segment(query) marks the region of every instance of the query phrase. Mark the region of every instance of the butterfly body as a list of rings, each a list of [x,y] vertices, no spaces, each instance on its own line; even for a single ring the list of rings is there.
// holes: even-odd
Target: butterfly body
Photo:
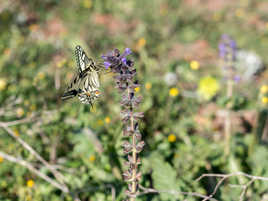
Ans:
[[[81,46],[76,46],[75,52],[76,60],[78,68],[78,71],[72,80],[68,87],[66,91],[62,96],[62,100],[66,100],[77,96],[80,101],[85,104],[89,104],[92,105],[94,101],[98,99],[100,95],[100,93],[99,86],[100,88],[99,79],[99,72],[101,71],[101,67],[100,65],[96,65],[92,59],[87,57],[87,56]]]

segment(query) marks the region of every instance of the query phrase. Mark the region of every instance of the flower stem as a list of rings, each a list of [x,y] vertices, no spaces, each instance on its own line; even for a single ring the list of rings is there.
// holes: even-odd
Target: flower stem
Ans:
[[[134,168],[132,172],[132,179],[133,177],[132,183],[132,187],[131,192],[134,196],[136,193],[136,184],[137,186],[136,175],[137,170],[136,157],[137,155],[135,146],[136,144],[136,139],[134,134],[132,136],[132,153]],[[131,124],[131,130],[134,132],[134,121],[132,116],[130,120]],[[135,197],[131,197],[130,201],[135,201]]]

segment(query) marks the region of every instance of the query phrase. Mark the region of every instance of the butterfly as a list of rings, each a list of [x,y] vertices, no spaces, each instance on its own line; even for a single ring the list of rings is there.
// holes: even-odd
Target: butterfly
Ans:
[[[75,49],[75,54],[78,71],[73,78],[67,89],[64,93],[61,98],[63,100],[67,100],[69,99],[77,96],[80,101],[85,104],[89,104],[92,106],[93,102],[94,102],[99,98],[100,94],[101,94],[99,89],[100,85],[99,80],[99,76],[100,72],[103,68],[104,67],[100,64],[96,64],[93,60],[94,59],[88,58],[88,57],[84,51],[81,46],[77,45]]]

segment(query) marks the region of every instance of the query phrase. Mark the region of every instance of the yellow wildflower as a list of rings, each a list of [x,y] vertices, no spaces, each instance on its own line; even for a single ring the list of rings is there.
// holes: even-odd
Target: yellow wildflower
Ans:
[[[262,103],[265,104],[267,104],[268,102],[268,97],[263,97],[262,99]]]
[[[176,88],[172,88],[169,90],[169,94],[171,97],[175,97],[179,95],[179,90]]]
[[[111,121],[109,117],[106,117],[105,119],[105,123],[109,124],[110,122]]]
[[[94,162],[96,159],[95,155],[91,155],[89,158],[90,163],[91,162]]]
[[[1,78],[0,79],[0,91],[4,90],[5,89],[7,84],[5,79]]]
[[[43,72],[39,72],[37,75],[37,77],[41,80],[45,78],[45,73]]]
[[[4,160],[4,158],[0,156],[0,162],[1,164]]]
[[[66,62],[68,60],[64,59],[60,60],[62,61],[57,62],[56,66],[59,68],[63,67],[63,66]]]
[[[135,90],[135,92],[139,92],[140,91],[140,87],[136,87]]]
[[[194,60],[190,62],[190,66],[192,70],[198,70],[200,66],[199,62]]]
[[[17,108],[16,112],[17,116],[18,117],[22,117],[24,115],[24,111],[23,108],[19,107],[21,108]]]
[[[148,91],[149,90],[152,88],[152,84],[149,82],[148,81],[145,85],[145,87]]]
[[[203,97],[205,100],[209,100],[215,96],[220,89],[220,86],[218,82],[215,78],[208,76],[204,77],[199,81],[198,91],[199,95]]]
[[[168,137],[168,141],[171,143],[175,142],[176,140],[176,136],[174,134],[170,134]]]
[[[17,129],[13,129],[13,131],[16,137],[17,136],[18,138],[19,134],[19,131]]]
[[[32,111],[35,111],[36,109],[36,105],[34,104],[33,103],[30,107],[31,112]]]
[[[27,187],[32,188],[34,185],[34,181],[30,179],[30,180],[27,181]]]
[[[268,91],[268,85],[264,85],[260,88],[260,92],[263,94],[267,93]]]
[[[91,8],[92,6],[92,1],[90,0],[84,0],[83,2],[83,6],[86,8]]]
[[[102,120],[98,120],[97,123],[100,127],[101,126],[103,125],[103,121]]]
[[[29,26],[30,31],[36,31],[38,29],[38,25],[37,24],[33,24]]]
[[[136,46],[138,48],[136,49],[140,49],[143,48],[146,44],[146,42],[145,37],[144,39],[143,37],[139,39]]]
[[[8,48],[4,50],[4,55],[10,55],[10,51],[11,52],[9,48]]]
[[[245,12],[244,9],[239,8],[239,9],[236,10],[235,13],[237,17],[244,17],[245,16]]]

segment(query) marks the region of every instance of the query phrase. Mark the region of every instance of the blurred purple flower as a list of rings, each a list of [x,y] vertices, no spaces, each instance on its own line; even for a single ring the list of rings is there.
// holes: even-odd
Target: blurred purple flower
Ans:
[[[234,78],[233,78],[236,83],[238,83],[241,79],[242,78],[238,75],[235,75]]]
[[[106,62],[105,60],[104,65],[107,70],[111,65],[111,63],[110,62]]]
[[[123,52],[124,56],[130,55],[132,52],[130,48],[126,48],[124,54]]]
[[[236,60],[237,50],[237,46],[235,40],[232,39],[229,35],[225,34],[223,34],[220,41],[218,46],[219,52],[219,57],[223,60],[222,67],[223,72],[225,77],[229,80],[234,80],[237,84],[240,80],[240,76],[236,75],[236,71],[235,68],[234,63]]]
[[[121,60],[126,66],[127,64],[127,60],[124,56]]]
[[[223,34],[220,41],[219,46],[218,44],[219,54],[220,58],[221,58],[226,62],[230,62],[230,58],[231,58],[233,62],[236,58],[236,55],[237,51],[235,39],[234,41],[229,35],[225,34]]]

